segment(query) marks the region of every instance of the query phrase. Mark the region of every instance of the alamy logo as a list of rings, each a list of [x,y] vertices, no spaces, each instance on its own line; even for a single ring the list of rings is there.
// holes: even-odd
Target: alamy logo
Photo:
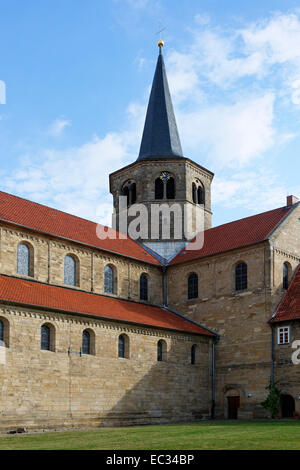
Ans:
[[[292,343],[292,349],[296,349],[296,350],[292,355],[292,361],[294,365],[299,365],[300,363],[300,340],[297,340]]]
[[[6,85],[4,81],[0,80],[0,104],[6,104]]]
[[[158,240],[173,241],[185,239],[186,240],[194,240],[187,245],[185,250],[199,250],[203,247],[204,241],[204,205],[176,204],[176,203],[170,205],[166,203],[158,204],[134,204],[128,208],[128,200],[126,196],[119,196],[118,207],[119,207],[118,218],[116,211],[112,215],[112,228],[105,227],[99,224],[96,230],[98,238],[102,240],[109,239],[125,239],[129,237],[134,240]]]

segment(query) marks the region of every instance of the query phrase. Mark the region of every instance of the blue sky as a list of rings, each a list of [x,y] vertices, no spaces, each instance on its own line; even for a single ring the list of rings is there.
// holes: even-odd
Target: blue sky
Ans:
[[[112,203],[108,188],[109,173],[137,159],[148,98],[156,62],[159,21],[167,28],[163,35],[165,42],[164,54],[184,155],[213,171],[215,175],[212,192],[215,225],[283,205],[287,194],[300,195],[299,171],[300,165],[300,5],[296,1],[177,0],[25,0],[0,1],[0,79],[6,83],[6,104],[0,104],[0,129],[1,189],[96,221],[109,223]]]

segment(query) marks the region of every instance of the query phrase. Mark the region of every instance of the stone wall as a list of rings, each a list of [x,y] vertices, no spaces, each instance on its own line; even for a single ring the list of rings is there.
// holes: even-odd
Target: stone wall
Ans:
[[[8,347],[0,351],[0,430],[14,429],[18,427],[36,428],[85,427],[104,425],[124,425],[186,421],[209,417],[211,402],[211,340],[207,337],[96,319],[59,313],[2,306],[0,312],[0,318],[9,328],[9,335],[4,336]],[[40,346],[40,328],[45,323],[53,325],[55,332],[55,342],[54,351],[41,351]],[[68,349],[80,351],[83,332],[87,327],[95,336],[95,355],[68,354]],[[124,333],[129,337],[129,359],[118,359],[118,336]],[[157,343],[161,338],[166,342],[167,352],[163,362],[157,362]],[[191,365],[191,348],[194,343],[198,347],[196,365]]]
[[[233,392],[240,397],[239,418],[249,418],[266,416],[260,404],[265,396],[265,388],[268,384],[271,367],[271,335],[270,328],[267,322],[271,316],[272,306],[269,283],[270,253],[268,242],[243,249],[233,251],[212,257],[193,261],[179,265],[173,266],[168,269],[168,289],[170,306],[180,312],[220,334],[220,340],[216,347],[216,413],[219,418],[227,418],[227,397]],[[234,274],[236,264],[241,261],[247,262],[248,270],[248,290],[240,292],[235,292]],[[199,299],[187,300],[187,281],[189,274],[196,272],[199,277]]]
[[[25,230],[20,230],[10,226],[2,226],[0,234],[0,273],[14,276],[18,276],[17,271],[17,248],[19,243],[24,241],[33,247],[34,259],[34,279],[43,282],[58,285],[64,285],[64,257],[69,254],[75,256],[79,263],[79,282],[77,288],[89,292],[104,293],[104,269],[107,264],[113,265],[116,269],[117,277],[117,287],[115,296],[139,301],[139,280],[142,273],[147,274],[149,282],[148,286],[149,294],[148,302],[158,305],[162,305],[162,275],[161,268],[137,261],[111,253],[103,252],[99,250],[84,247],[79,244],[60,240],[35,234]]]

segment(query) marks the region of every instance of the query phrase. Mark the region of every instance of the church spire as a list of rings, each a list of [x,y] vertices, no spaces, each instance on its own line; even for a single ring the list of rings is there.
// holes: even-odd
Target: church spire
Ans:
[[[158,44],[160,50],[151,92],[140,150],[138,161],[147,159],[158,158],[174,158],[183,157],[182,150],[169,89],[164,61],[162,53],[162,48],[164,44],[161,39]]]

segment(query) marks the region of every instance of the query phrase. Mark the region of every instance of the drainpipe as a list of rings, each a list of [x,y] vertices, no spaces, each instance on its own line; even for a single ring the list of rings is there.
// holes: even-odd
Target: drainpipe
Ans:
[[[215,417],[215,347],[216,341],[213,341],[212,344],[212,389],[211,408],[211,419],[214,419]]]
[[[167,287],[166,270],[166,266],[164,265],[162,266],[163,278],[162,282],[163,284],[163,307],[167,307],[168,302],[167,301]]]
[[[273,389],[274,383],[274,329],[272,324],[270,325],[271,329],[271,386]]]

